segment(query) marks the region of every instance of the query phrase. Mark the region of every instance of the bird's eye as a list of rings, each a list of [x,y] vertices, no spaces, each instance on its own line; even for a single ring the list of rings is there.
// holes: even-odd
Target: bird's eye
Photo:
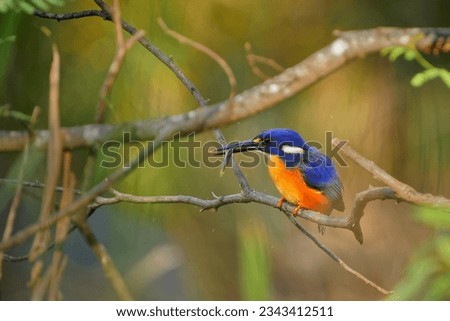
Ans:
[[[264,147],[265,146],[269,144],[270,142],[270,138],[268,137],[265,138],[257,137],[253,139],[253,142],[259,144],[259,145]]]
[[[262,143],[265,145],[268,145],[270,142],[270,138],[265,138]]]

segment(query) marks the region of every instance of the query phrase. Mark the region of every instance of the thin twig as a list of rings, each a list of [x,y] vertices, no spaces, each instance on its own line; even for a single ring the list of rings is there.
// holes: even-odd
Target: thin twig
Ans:
[[[388,291],[367,278],[363,275],[350,267],[340,258],[333,252],[327,247],[318,240],[304,227],[289,213],[285,213],[289,219],[296,227],[298,229],[311,240],[323,251],[343,268],[348,272],[384,295],[388,295],[394,292]]]
[[[55,194],[55,189],[58,183],[60,173],[62,157],[63,136],[60,126],[59,93],[60,81],[60,56],[56,44],[52,44],[52,51],[53,57],[50,69],[49,103],[48,124],[50,132],[50,144],[47,153],[46,184],[44,188],[43,196],[39,218],[39,222],[43,222],[49,218],[53,209]],[[50,233],[49,229],[43,229],[36,234],[32,245],[29,254],[30,261],[34,261],[32,271],[35,271],[34,277],[34,282],[31,282],[31,297],[37,299],[41,299],[51,277],[50,267],[42,278],[37,271],[42,271],[43,263],[36,259],[38,255],[44,253],[50,241]]]
[[[38,17],[42,18],[55,20],[60,21],[76,19],[78,19],[86,17],[100,17],[104,19],[108,19],[110,17],[102,10],[87,10],[79,12],[67,13],[61,13],[59,14],[43,12],[39,10],[35,10],[33,14]]]
[[[16,189],[10,209],[8,215],[2,239],[3,240],[7,239],[11,234],[13,230],[18,207],[19,207],[21,195],[22,195],[23,187],[26,186],[26,182],[23,180],[24,176],[24,171],[29,158],[30,141],[31,141],[34,131],[34,127],[38,119],[40,112],[40,108],[37,106],[35,106],[32,113],[28,126],[28,137],[22,155],[23,158],[21,167],[20,167],[17,180],[3,179],[0,178],[0,182],[3,181],[7,182],[14,181],[16,185]],[[8,260],[10,256],[5,254],[0,251],[0,282],[2,277],[2,266],[3,258]]]
[[[349,266],[341,259],[337,261],[342,268],[357,278],[361,280],[365,283],[378,291],[382,294],[387,296],[395,292],[393,291],[387,290],[370,280],[360,273]]]
[[[30,138],[28,138],[24,149],[22,155],[23,159],[22,160],[22,164],[19,170],[18,179],[17,178],[18,183],[16,186],[16,190],[9,211],[5,227],[2,238],[3,241],[8,239],[11,235],[13,231],[15,219],[16,218],[17,210],[19,206],[23,188],[24,186],[23,181],[25,168],[26,168],[29,157],[29,146]],[[0,250],[0,282],[3,274],[2,272],[2,268],[4,253]]]
[[[49,110],[49,117],[48,121],[50,130],[50,145],[48,149],[47,156],[46,182],[44,190],[44,195],[41,207],[40,216],[40,221],[46,220],[52,211],[55,189],[57,185],[61,166],[62,149],[63,143],[62,133],[60,127],[59,94],[60,60],[59,52],[55,44],[52,46],[53,58],[50,70]],[[30,256],[33,261],[33,256],[46,247],[49,240],[49,232],[42,231],[44,232],[37,234],[32,246],[30,253]]]
[[[102,266],[106,276],[111,282],[118,296],[122,300],[133,300],[129,290],[121,275],[115,266],[105,247],[99,242],[90,228],[87,222],[83,222],[78,228],[85,240],[97,257]]]
[[[0,178],[0,183],[4,182],[4,183],[16,185],[20,184],[24,186],[25,187],[34,188],[38,188],[43,189],[45,186],[45,184],[38,181],[33,182],[27,181],[21,181],[18,179],[10,179]],[[64,187],[60,186],[56,186],[58,187],[55,187],[55,191],[61,193],[64,191]],[[83,193],[81,190],[75,189],[72,191],[77,195],[82,195]]]
[[[127,51],[140,39],[145,35],[145,30],[138,30],[132,37],[125,42],[122,31],[120,6],[118,0],[114,0],[113,11],[113,21],[115,26],[116,42],[116,52],[100,91],[100,97],[97,106],[97,113],[95,119],[95,124],[103,123],[104,120],[107,102],[107,98],[111,91],[125,58]]]
[[[62,273],[67,263],[67,257],[64,256],[61,248],[61,244],[65,239],[70,228],[70,220],[68,217],[57,222],[56,226],[55,239],[54,243],[59,244],[54,251],[50,267],[51,273],[49,283],[48,296],[49,300],[57,300],[59,297],[59,285],[62,275]],[[64,154],[63,179],[63,191],[60,202],[60,208],[64,208],[73,201],[74,192],[73,191],[76,184],[75,176],[71,169],[72,156],[71,152],[66,151]]]
[[[125,41],[124,40],[124,36],[122,32],[121,21],[121,12],[119,0],[113,0],[112,14],[113,22],[115,27],[116,43],[117,48],[123,48],[124,46]]]
[[[187,37],[167,27],[165,23],[162,18],[158,18],[158,22],[163,31],[181,43],[186,44],[202,52],[214,60],[222,69],[225,73],[228,79],[230,86],[230,92],[228,98],[231,104],[236,92],[236,78],[231,68],[227,62],[217,53],[211,49],[202,44]]]
[[[253,74],[260,78],[264,80],[270,79],[271,77],[263,72],[258,66],[257,63],[261,63],[266,65],[278,72],[283,72],[286,68],[283,67],[273,59],[257,55],[252,52],[252,47],[250,43],[246,41],[245,45],[246,55],[247,61],[250,67]]]
[[[45,270],[45,272],[41,273],[43,271],[44,265],[42,260],[36,260],[32,267],[30,274],[30,280],[28,284],[32,291],[30,298],[33,301],[40,301],[44,299],[47,288],[51,274],[51,270],[49,269]]]

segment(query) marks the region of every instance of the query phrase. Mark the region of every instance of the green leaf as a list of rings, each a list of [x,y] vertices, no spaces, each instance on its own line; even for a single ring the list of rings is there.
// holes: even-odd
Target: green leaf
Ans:
[[[65,1],[63,0],[47,0],[47,2],[51,5],[57,6],[61,6],[63,5]]]
[[[440,235],[436,237],[435,242],[435,248],[440,260],[450,269],[450,236],[448,235]],[[449,281],[450,283],[450,278]]]
[[[408,48],[400,47],[396,47],[394,48],[393,48],[389,55],[389,60],[393,62],[394,61],[399,57],[405,53],[407,49]]]
[[[24,12],[28,14],[32,14],[36,9],[43,10],[49,10],[50,6],[61,6],[65,4],[66,0],[0,0],[0,13],[4,13],[12,11],[19,12]]]
[[[6,37],[2,39],[0,39],[0,45],[5,44],[3,43],[7,43],[14,42],[16,38],[16,36],[15,35],[11,35],[11,36]]]
[[[42,10],[45,11],[49,9],[49,6],[45,1],[41,0],[30,0],[36,9]]]
[[[423,85],[426,81],[426,78],[422,71],[419,73],[418,73],[411,79],[410,84],[414,87],[419,87]]]
[[[386,47],[381,49],[380,53],[382,56],[386,56],[390,54],[390,52],[396,47],[389,46],[391,47]]]
[[[441,275],[440,275],[432,280],[430,283],[429,289],[423,299],[426,300],[434,300],[432,301],[440,300],[450,300],[450,273],[445,273]]]
[[[17,7],[21,9],[19,10],[23,11],[28,14],[32,14],[35,8],[32,5],[25,1],[18,1]]]
[[[28,115],[18,111],[11,110],[8,104],[3,106],[0,106],[0,117],[9,117],[20,121],[29,122],[31,121],[31,116]]]
[[[446,70],[441,68],[437,68],[429,62],[414,48],[406,47],[386,47],[381,50],[381,55],[388,56],[389,60],[393,62],[403,55],[405,60],[410,61],[415,60],[425,70],[418,73],[412,78],[410,82],[413,87],[419,87],[431,80],[438,77],[442,80],[447,87],[450,88],[450,72]]]
[[[405,60],[410,61],[415,60],[417,57],[417,53],[414,49],[410,49],[408,48],[405,52],[404,56]]]
[[[433,258],[424,257],[415,259],[407,268],[406,275],[402,280],[396,287],[393,294],[387,299],[392,300],[417,300],[422,296],[422,292],[426,291],[425,285],[427,284],[432,275],[437,269],[437,263]]]
[[[265,229],[262,224],[255,224],[253,225],[247,225],[247,227],[241,227],[239,231],[240,241],[239,255],[240,259],[240,285],[243,300],[270,300],[271,298],[270,292],[271,288],[270,269],[270,259],[268,255],[266,240]]]
[[[6,1],[0,1],[0,13],[4,13],[8,11],[9,5],[9,1],[5,0]]]
[[[428,208],[421,208],[416,212],[414,213],[414,217],[418,220],[425,224],[437,229],[441,229],[450,230],[450,213],[448,212],[430,209]]]
[[[431,80],[440,76],[441,70],[437,68],[432,68],[434,69],[428,69],[415,75],[411,80],[410,82],[413,87],[419,87],[423,85],[425,83]]]

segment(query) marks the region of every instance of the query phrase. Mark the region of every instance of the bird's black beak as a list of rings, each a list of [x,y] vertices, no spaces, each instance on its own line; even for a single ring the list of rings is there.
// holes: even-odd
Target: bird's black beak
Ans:
[[[240,152],[258,150],[263,151],[263,146],[260,138],[256,138],[252,140],[241,141],[243,142],[232,143],[226,146],[217,149],[214,154],[217,155],[224,155],[224,159],[221,168],[220,173],[221,177],[224,173],[225,169],[230,163],[232,154]]]
[[[219,148],[215,151],[215,155],[223,155],[231,153],[235,153],[247,151],[258,150],[262,150],[262,146],[259,140],[255,139],[251,140],[248,140],[240,142],[230,144],[221,148]]]

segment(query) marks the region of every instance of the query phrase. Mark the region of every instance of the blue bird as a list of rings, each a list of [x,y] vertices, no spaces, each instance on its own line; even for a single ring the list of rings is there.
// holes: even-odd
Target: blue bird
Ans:
[[[223,155],[229,152],[258,151],[263,152],[268,158],[268,167],[271,178],[282,196],[278,203],[279,209],[285,200],[297,206],[292,214],[296,215],[300,209],[314,210],[329,216],[333,209],[343,211],[345,207],[342,197],[343,187],[332,160],[314,147],[307,144],[301,136],[294,130],[282,128],[277,128],[264,131],[257,135],[253,139],[231,144],[217,150],[217,155]],[[324,231],[319,225],[319,231]]]

